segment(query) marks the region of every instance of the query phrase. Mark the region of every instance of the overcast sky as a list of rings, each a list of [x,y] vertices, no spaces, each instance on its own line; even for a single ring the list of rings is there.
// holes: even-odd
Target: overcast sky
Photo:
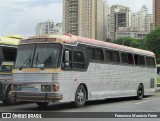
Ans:
[[[62,22],[62,1],[64,0],[0,0],[0,36],[16,34],[18,34],[22,35],[26,37],[35,35],[35,28],[37,23],[42,22],[47,20],[52,19],[57,23],[58,22]],[[108,3],[110,6],[114,4],[124,5],[130,7],[132,12],[134,12],[139,11],[142,6],[142,5],[146,5],[149,9],[149,13],[153,12],[152,11],[152,0],[108,0]]]

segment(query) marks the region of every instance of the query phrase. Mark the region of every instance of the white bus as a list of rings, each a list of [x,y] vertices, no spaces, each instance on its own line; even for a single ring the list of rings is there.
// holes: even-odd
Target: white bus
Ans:
[[[26,39],[22,41],[18,48],[18,53],[14,68],[12,72],[13,74],[13,94],[17,101],[27,101],[36,102],[38,106],[43,107],[47,106],[49,102],[67,102],[74,101],[76,106],[79,107],[83,106],[87,100],[96,100],[110,98],[124,97],[135,96],[139,99],[142,99],[144,95],[152,95],[155,93],[156,83],[156,75],[155,54],[151,52],[143,50],[114,44],[96,40],[80,37],[72,35],[52,35],[48,36],[38,37],[33,37]]]

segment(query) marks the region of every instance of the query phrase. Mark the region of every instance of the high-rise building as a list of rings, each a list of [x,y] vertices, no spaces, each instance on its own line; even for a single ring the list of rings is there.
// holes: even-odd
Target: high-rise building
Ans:
[[[55,24],[53,21],[49,20],[45,22],[38,23],[36,27],[36,35],[39,36],[45,35],[56,34],[61,34],[62,32],[62,24],[60,23]]]
[[[154,28],[152,27],[153,23],[153,14],[147,14],[145,18],[145,31],[147,32],[149,32]]]
[[[45,33],[45,23],[38,23],[36,26],[36,36],[38,36],[45,35],[46,31]]]
[[[152,14],[148,14],[148,9],[145,5],[143,6],[142,6],[141,10],[137,12],[133,13],[132,12],[131,21],[131,27],[135,29],[137,31],[141,31],[142,30],[148,32],[150,32],[151,28],[151,24],[153,23],[153,19]]]
[[[125,6],[119,5],[113,5],[112,7],[111,5],[110,12],[110,38],[111,40],[115,40],[115,33],[120,30],[118,29],[122,27],[125,28],[130,27],[131,23],[131,13],[130,8]]]
[[[106,39],[108,40],[109,39],[110,31],[110,17],[109,6],[106,2],[106,13],[104,14],[108,15],[106,17],[106,22],[107,20],[106,25]]]
[[[105,8],[107,3],[102,0],[64,0],[63,3],[63,33],[69,33],[75,35],[86,37],[94,39],[105,40],[106,38],[106,21],[107,14],[105,14],[107,9]]]
[[[153,0],[153,27],[157,27],[160,26],[160,0]]]

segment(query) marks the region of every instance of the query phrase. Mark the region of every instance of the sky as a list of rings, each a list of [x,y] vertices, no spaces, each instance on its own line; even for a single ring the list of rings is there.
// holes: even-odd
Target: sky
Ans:
[[[37,24],[48,20],[52,20],[56,23],[58,23],[62,22],[62,12],[63,6],[62,1],[64,0],[0,0],[0,36],[11,35],[15,34],[19,35],[23,35],[25,37],[34,36],[35,34],[35,29]],[[142,6],[145,5],[149,8],[149,13],[152,13],[152,0],[107,0],[109,5],[109,6],[117,4],[122,5],[124,5],[130,7],[132,12],[134,12],[139,11]]]

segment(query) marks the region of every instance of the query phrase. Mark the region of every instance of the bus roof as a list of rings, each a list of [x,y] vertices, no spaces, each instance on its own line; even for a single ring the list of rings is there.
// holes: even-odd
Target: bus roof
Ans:
[[[24,38],[23,37],[19,35],[13,35],[9,36],[6,36],[0,37],[0,45],[5,45],[18,46],[20,40]]]
[[[24,37],[20,35],[7,35],[9,36],[5,36],[5,37],[17,39],[24,39]]]
[[[70,34],[60,35],[57,34],[55,35],[42,36],[43,39],[44,38],[56,38],[60,39],[64,41],[64,43],[76,45],[79,43],[82,43],[94,46],[107,48],[110,49],[122,51],[129,52],[137,54],[147,55],[150,56],[155,57],[155,54],[153,52],[149,51],[136,48],[134,48],[126,46],[115,44],[111,43],[98,40],[91,39],[83,37],[72,35]],[[35,38],[41,38],[41,37],[30,37],[30,39]]]

